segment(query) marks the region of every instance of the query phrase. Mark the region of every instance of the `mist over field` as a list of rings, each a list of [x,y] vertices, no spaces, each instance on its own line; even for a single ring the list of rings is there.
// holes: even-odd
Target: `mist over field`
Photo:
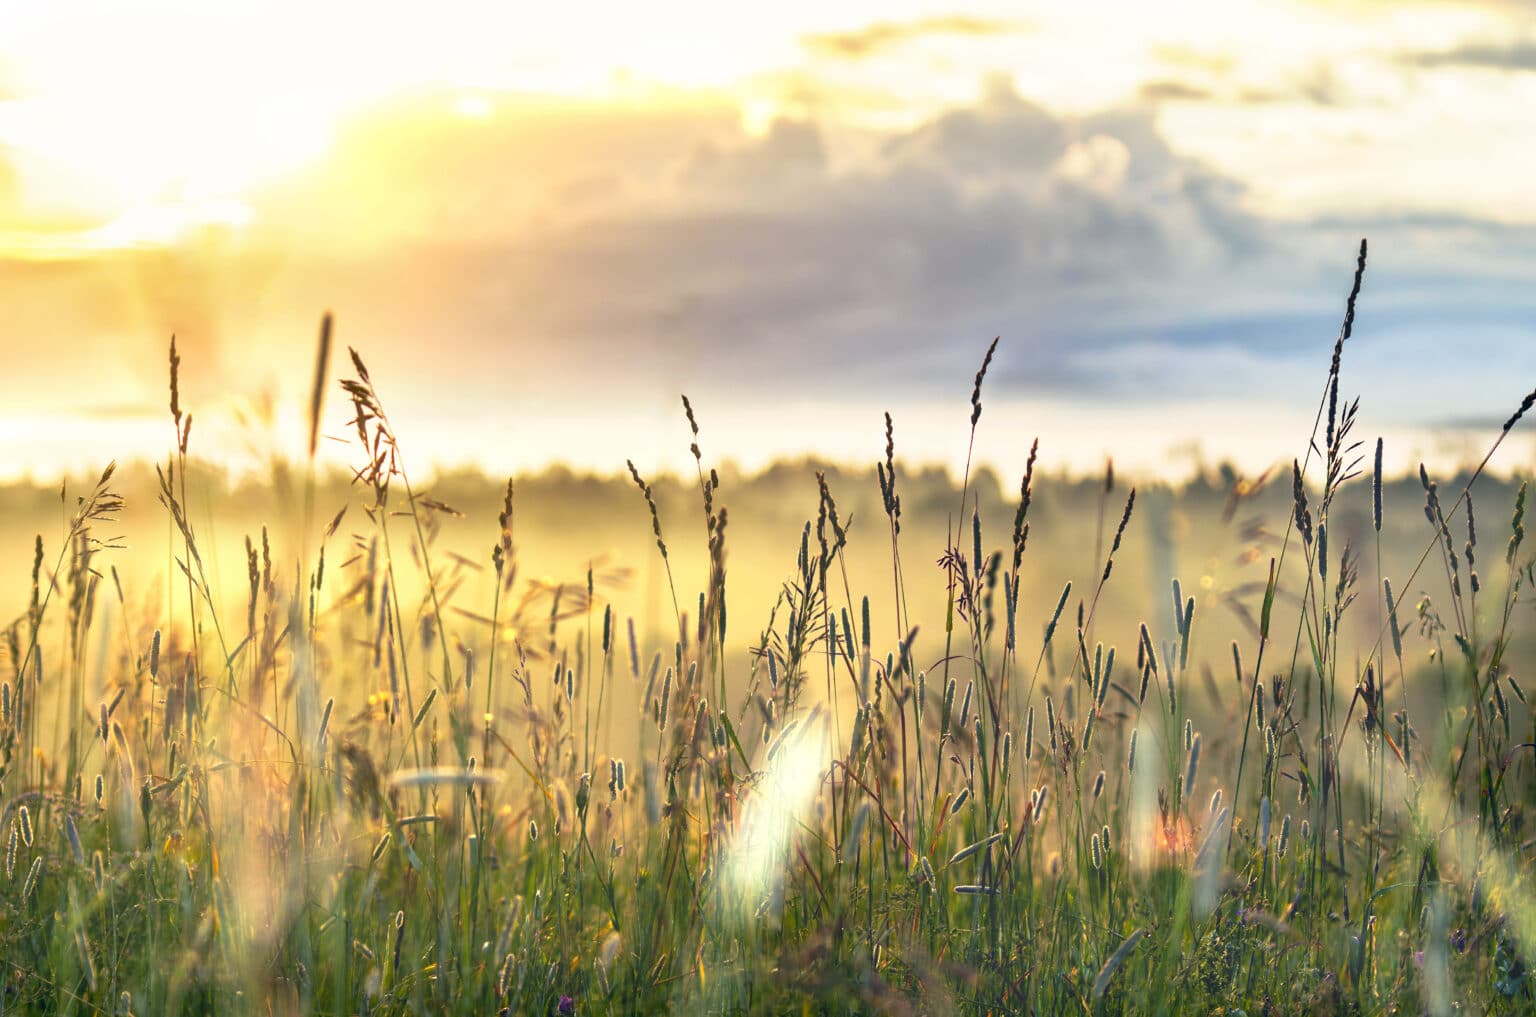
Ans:
[[[1214,651],[1254,635],[1270,558],[1277,553],[1293,512],[1291,477],[1277,467],[1250,477],[1224,464],[1181,484],[1129,479],[1111,466],[1090,477],[1036,472],[1030,509],[1033,536],[1021,578],[1020,608],[1047,615],[1069,581],[1082,597],[1096,578],[1131,487],[1138,499],[1116,562],[1118,582],[1104,591],[1097,624],[1132,640],[1138,625],[1171,626],[1173,580],[1200,594],[1205,628],[1200,641]],[[646,504],[630,478],[553,468],[514,476],[514,544],[519,577],[584,594],[589,566],[594,570],[597,617],[608,604],[621,620],[633,619],[648,642],[675,638],[675,622]],[[804,459],[758,471],[720,470],[716,500],[730,512],[727,543],[733,650],[745,654],[792,571],[804,529],[816,524],[820,503],[817,474],[824,476],[848,535],[846,566],[851,589],[890,585],[889,532],[875,471]],[[225,610],[242,613],[248,599],[245,538],[261,543],[263,530],[281,562],[302,535],[303,466],[277,462],[266,475],[233,476],[219,465],[193,459],[188,463],[189,519],[209,529],[211,549],[205,551],[214,598]],[[916,615],[943,615],[948,583],[938,560],[959,524],[969,545],[973,513],[980,516],[986,555],[1010,543],[1020,481],[986,467],[974,471],[963,509],[958,477],[937,466],[902,468],[902,544],[915,558],[907,585]],[[433,552],[447,557],[451,638],[469,643],[485,637],[483,617],[492,589],[490,555],[507,483],[470,469],[432,473],[418,491]],[[119,468],[115,482],[126,503],[111,529],[112,557],[130,601],[163,600],[179,578],[177,535],[168,525],[152,466],[140,463]],[[52,554],[77,495],[96,477],[82,474],[57,487],[15,482],[0,489],[0,503],[11,538],[0,552],[0,576],[19,592],[29,583],[36,534]],[[682,606],[697,621],[696,599],[709,578],[705,520],[697,478],[665,474],[651,478]],[[365,491],[339,470],[315,484],[309,539],[340,514],[342,520],[325,545],[332,582],[347,583],[370,548]],[[1415,474],[1384,482],[1383,573],[1407,574],[1435,535],[1423,516],[1424,489]],[[1484,475],[1475,487],[1481,542],[1500,548],[1510,539],[1508,510],[1521,479]],[[1340,496],[1333,533],[1357,555],[1374,550],[1369,483]],[[1380,596],[1374,595],[1355,619],[1359,638],[1378,635]],[[897,637],[887,604],[875,611],[876,623]],[[1436,477],[1444,489],[1460,490],[1465,472]],[[1283,610],[1298,594],[1282,576],[1278,594]],[[1436,593],[1431,574],[1405,596]],[[424,580],[418,569],[405,575],[414,588]]]

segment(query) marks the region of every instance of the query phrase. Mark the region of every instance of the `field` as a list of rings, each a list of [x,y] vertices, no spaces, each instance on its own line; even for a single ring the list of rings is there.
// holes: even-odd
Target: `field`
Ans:
[[[1526,484],[1501,472],[1495,451],[1533,403],[1513,404],[1485,459],[1456,477],[1382,477],[1379,447],[1346,381],[1357,277],[1331,358],[1320,343],[1318,424],[1270,475],[1213,470],[1182,487],[1046,474],[1021,436],[1017,475],[910,468],[900,456],[900,407],[869,469],[803,462],[751,476],[716,463],[704,413],[679,405],[679,441],[693,443],[694,477],[583,476],[557,470],[500,483],[467,473],[419,478],[399,456],[387,406],[401,379],[369,376],[366,349],[333,358],[327,321],[313,378],[312,451],[327,396],[349,411],[355,475],[275,461],[268,477],[233,479],[199,457],[178,355],[171,347],[167,458],[48,490],[21,483],[2,491],[5,638],[0,753],[4,885],[0,905],[0,1014],[1372,1014],[1525,1013],[1536,1007],[1536,894],[1530,865],[1535,731],[1523,684],[1536,651],[1527,599],[1536,559],[1524,537]],[[956,417],[983,429],[989,348]]]

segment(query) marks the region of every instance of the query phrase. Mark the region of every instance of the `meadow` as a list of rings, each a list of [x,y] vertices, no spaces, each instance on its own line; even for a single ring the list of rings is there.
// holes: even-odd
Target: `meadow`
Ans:
[[[679,403],[678,433],[698,464],[693,476],[539,474],[495,483],[469,472],[420,477],[400,454],[387,406],[403,380],[369,375],[366,345],[333,358],[330,319],[321,327],[309,421],[310,459],[242,480],[199,458],[180,358],[170,347],[167,458],[47,489],[18,483],[3,490],[0,724],[0,1014],[1501,1014],[1536,1010],[1536,899],[1530,860],[1536,729],[1524,686],[1536,644],[1525,594],[1536,577],[1523,480],[1498,469],[1498,448],[1536,400],[1516,394],[1483,459],[1454,477],[1385,477],[1367,408],[1347,396],[1350,342],[1365,263],[1364,244],[1338,336],[1320,341],[1317,424],[1262,477],[1213,468],[1181,486],[1045,471],[1037,445],[1020,436],[1016,474],[912,468],[900,458],[901,410],[893,406],[869,468],[795,462],[750,476],[714,460],[704,399]],[[315,466],[326,398],[345,407],[355,466],[343,477]],[[995,341],[955,411],[977,433]]]

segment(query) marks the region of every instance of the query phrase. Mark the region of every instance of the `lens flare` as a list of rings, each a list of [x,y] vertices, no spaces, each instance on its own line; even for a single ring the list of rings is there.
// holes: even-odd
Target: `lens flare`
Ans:
[[[728,883],[744,910],[753,912],[777,899],[795,829],[805,819],[828,772],[832,748],[824,718],[814,711],[803,723],[787,725],[783,733],[767,748],[765,768],[761,772],[755,793],[748,799],[740,824],[728,852]]]

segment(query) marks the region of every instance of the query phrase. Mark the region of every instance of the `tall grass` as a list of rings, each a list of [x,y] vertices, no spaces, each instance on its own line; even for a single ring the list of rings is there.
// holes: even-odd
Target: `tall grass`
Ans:
[[[708,418],[684,397],[707,548],[702,589],[673,571],[667,538],[685,532],[630,463],[668,586],[669,634],[650,647],[604,596],[601,569],[559,585],[520,576],[513,480],[477,563],[441,551],[440,525],[458,513],[414,487],[385,407],[388,388],[353,350],[342,387],[357,445],[355,530],[342,537],[346,506],[316,535],[312,468],[295,547],[274,548],[266,530],[246,537],[243,633],[188,507],[191,429],[171,345],[173,452],[160,473],[172,597],[141,602],[125,594],[115,566],[113,469],[78,500],[51,555],[39,536],[25,610],[6,630],[10,670],[0,691],[0,782],[6,870],[0,902],[0,1013],[525,1014],[730,1013],[1527,1013],[1536,940],[1529,829],[1536,730],[1511,653],[1536,565],[1524,546],[1525,487],[1520,487],[1505,548],[1479,546],[1472,488],[1536,396],[1526,396],[1454,500],[1424,471],[1424,556],[1406,578],[1382,575],[1384,504],[1379,440],[1367,490],[1360,407],[1340,390],[1367,254],[1363,243],[1313,426],[1291,468],[1292,503],[1253,601],[1254,639],[1207,646],[1200,602],[1179,581],[1129,629],[1098,619],[1118,556],[1137,541],[1135,488],[1121,501],[1107,469],[1090,569],[1056,595],[1027,586],[1038,441],[1029,446],[1006,546],[993,550],[967,468],[943,548],[915,548],[904,532],[894,413],[877,473],[890,586],[857,590],[847,555],[863,534],[819,473],[817,511],[785,553],[782,591],[744,656],[728,597],[728,491],[701,451]],[[321,330],[309,423],[314,458],[333,335],[328,316]],[[944,615],[914,618],[909,589],[942,583]],[[995,340],[974,377],[969,440],[983,423],[981,396]],[[1351,546],[1348,516],[1367,504],[1373,548]]]

